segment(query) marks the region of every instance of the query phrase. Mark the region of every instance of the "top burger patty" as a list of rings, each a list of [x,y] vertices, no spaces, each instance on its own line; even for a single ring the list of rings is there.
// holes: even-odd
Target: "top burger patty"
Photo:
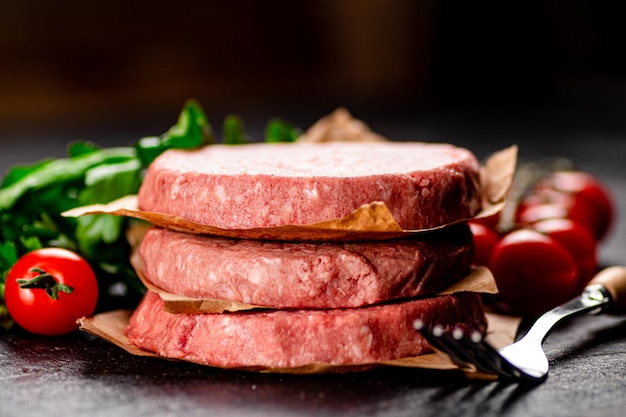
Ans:
[[[384,202],[399,225],[406,230],[432,228],[473,216],[480,208],[479,164],[471,151],[451,145],[409,142],[352,143],[335,143],[213,145],[194,151],[172,150],[165,152],[150,165],[139,193],[139,206],[143,210],[178,216],[202,224],[228,229],[239,229],[288,225],[305,225],[344,217],[364,204],[379,201]]]

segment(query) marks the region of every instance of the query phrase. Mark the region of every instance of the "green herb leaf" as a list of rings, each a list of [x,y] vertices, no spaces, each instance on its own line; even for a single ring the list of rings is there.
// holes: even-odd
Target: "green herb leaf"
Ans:
[[[53,160],[43,164],[36,164],[34,168],[29,171],[27,175],[22,175],[17,181],[9,182],[9,185],[0,189],[0,210],[7,210],[12,208],[16,203],[27,191],[39,189],[52,184],[81,178],[87,169],[99,164],[128,160],[135,157],[135,151],[131,148],[121,147],[123,148],[116,148],[104,149],[71,158],[65,158]]]
[[[302,132],[291,124],[279,118],[272,118],[266,126],[265,131],[265,141],[270,143],[281,142],[295,142]]]
[[[42,248],[43,246],[39,237],[35,236],[27,237],[21,236],[20,241],[26,252],[30,252],[31,251]]]
[[[242,120],[238,115],[230,114],[225,118],[223,126],[223,143],[226,144],[233,145],[242,144],[247,142],[244,132],[244,125]]]
[[[4,178],[2,182],[2,186],[0,188],[6,188],[28,176],[33,172],[42,169],[45,165],[50,163],[53,159],[47,159],[28,165],[20,165],[14,166]]]
[[[196,148],[213,142],[213,133],[212,128],[201,106],[195,100],[189,100],[185,104],[181,112],[176,125],[172,126],[167,132],[159,137],[153,136],[143,138],[138,141],[135,147],[139,158],[143,167],[148,167],[151,162],[159,155],[166,150],[174,148],[189,149]]]
[[[79,141],[68,144],[67,151],[69,158],[82,155],[90,153],[100,149],[100,147],[90,142]]]
[[[137,159],[115,164],[103,164],[90,169],[85,174],[85,188],[79,193],[79,201],[81,205],[85,205],[109,202],[124,196],[136,193],[140,185],[140,173],[141,167],[139,161]],[[125,223],[123,218],[109,215],[91,215],[77,218],[76,237],[78,248],[89,258],[95,258],[100,244],[111,244],[115,242],[122,236]]]
[[[12,241],[0,242],[0,270],[5,271],[11,268],[14,263],[18,260],[18,254],[16,245]],[[2,278],[0,281],[5,281]]]

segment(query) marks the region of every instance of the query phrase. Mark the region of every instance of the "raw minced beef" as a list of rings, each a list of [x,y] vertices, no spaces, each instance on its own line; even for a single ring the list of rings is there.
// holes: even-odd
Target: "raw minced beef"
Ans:
[[[486,332],[486,322],[479,293],[463,293],[418,299],[409,301],[352,309],[306,310],[274,310],[219,314],[173,314],[165,312],[163,302],[157,294],[148,292],[130,320],[126,333],[132,344],[165,357],[225,368],[265,367],[270,368],[292,368],[316,364],[343,365],[360,365],[420,355],[432,351],[427,342],[411,325],[418,317],[428,325],[439,323],[448,329],[454,326]]]
[[[219,299],[275,308],[337,308],[354,307],[437,292],[466,276],[470,269],[473,245],[471,232],[465,224],[447,230],[426,234],[416,238],[380,241],[317,243],[311,242],[288,242],[233,239],[196,235],[152,227],[144,237],[139,252],[144,264],[143,274],[148,281],[165,291],[194,298]]]
[[[344,217],[363,205],[377,201],[384,202],[399,225],[406,230],[418,230],[436,227],[471,217],[480,210],[480,166],[474,155],[468,150],[447,144],[412,142],[396,142],[356,143],[341,143],[251,144],[238,146],[226,145],[212,145],[196,150],[168,150],[150,165],[139,192],[139,207],[143,210],[178,216],[197,223],[227,229],[240,229],[289,225],[307,225]]]

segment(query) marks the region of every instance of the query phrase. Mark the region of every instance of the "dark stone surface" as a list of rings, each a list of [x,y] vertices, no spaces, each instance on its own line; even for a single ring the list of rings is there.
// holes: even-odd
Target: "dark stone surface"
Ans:
[[[351,416],[382,415],[386,416],[443,415],[483,416],[498,415],[517,416],[540,415],[547,417],[580,415],[614,416],[626,403],[623,393],[626,389],[626,319],[611,317],[582,317],[556,330],[544,345],[551,362],[549,378],[537,387],[499,382],[469,381],[460,373],[388,368],[353,374],[305,376],[262,374],[226,371],[185,363],[132,356],[102,340],[83,334],[54,338],[41,338],[13,332],[0,337],[0,416],[56,416],[81,415],[104,416],[146,415],[155,416],[237,415],[258,416]]]

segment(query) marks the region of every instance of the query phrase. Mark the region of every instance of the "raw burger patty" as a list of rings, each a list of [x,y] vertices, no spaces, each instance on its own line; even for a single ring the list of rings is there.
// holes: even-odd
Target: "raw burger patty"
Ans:
[[[475,215],[480,208],[479,183],[479,164],[471,151],[451,145],[414,142],[343,143],[310,143],[227,145],[211,145],[198,150],[167,150],[150,165],[139,193],[139,207],[143,210],[178,216],[197,223],[227,229],[240,229],[289,225],[306,225],[344,217],[364,204],[381,201],[385,203],[396,221],[405,230],[432,228]]]
[[[466,329],[486,330],[486,322],[479,293],[464,293],[354,309],[314,310],[277,310],[222,314],[173,314],[165,312],[162,300],[154,293],[149,291],[132,316],[126,332],[130,342],[139,347],[165,357],[180,359],[214,366],[231,368],[246,367],[290,368],[319,363],[335,365],[365,364],[423,354],[430,351],[427,343],[412,326],[414,320],[420,317],[426,324],[441,323],[446,327],[459,326]]]
[[[220,299],[276,308],[323,308],[356,307],[396,299],[432,293],[443,289],[467,275],[469,271],[473,246],[471,233],[465,224],[423,235],[419,238],[374,242],[332,243],[292,243],[272,241],[241,240],[195,235],[153,227],[145,235],[139,252],[143,261],[145,277],[158,287],[168,292],[195,298]]]

